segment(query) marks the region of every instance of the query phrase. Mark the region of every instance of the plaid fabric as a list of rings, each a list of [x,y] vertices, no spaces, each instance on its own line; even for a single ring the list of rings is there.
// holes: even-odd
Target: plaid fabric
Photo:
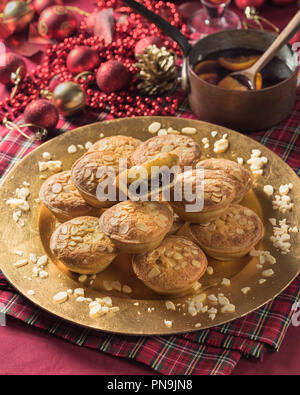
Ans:
[[[117,356],[135,360],[143,363],[163,374],[173,375],[178,374],[229,375],[242,357],[254,358],[261,360],[266,351],[278,351],[291,320],[293,304],[300,299],[300,276],[278,297],[253,313],[227,324],[207,330],[201,330],[197,332],[174,336],[136,337],[113,335],[97,331],[84,329],[66,322],[40,309],[22,296],[9,284],[0,271],[0,312],[5,313],[30,325],[35,326],[81,347],[86,347]],[[299,91],[296,105],[290,117],[279,125],[266,131],[252,133],[251,137],[265,145],[276,153],[284,160],[300,175],[300,99]],[[0,131],[0,182],[17,162],[41,143],[33,142],[27,140],[15,131],[9,131],[2,127]],[[84,117],[65,120],[61,119],[59,125],[59,133],[63,133],[80,126],[97,120],[110,119],[106,114],[96,114],[86,113]],[[177,117],[195,118],[188,109],[187,100],[180,91],[176,93],[182,102]]]

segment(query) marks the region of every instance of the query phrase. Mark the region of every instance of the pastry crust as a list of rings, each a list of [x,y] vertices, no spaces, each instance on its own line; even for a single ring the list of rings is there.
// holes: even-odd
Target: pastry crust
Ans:
[[[59,173],[58,173],[51,176],[42,184],[39,195],[42,202],[57,218],[59,221],[63,222],[79,216],[91,216],[100,217],[100,210],[91,206],[84,200],[71,180],[71,171],[64,171]]]
[[[165,236],[171,229],[173,222],[173,215],[167,206],[158,202],[140,202],[126,201],[118,204],[105,211],[100,218],[100,226],[103,231],[121,251],[129,253],[139,253],[149,251],[157,247],[161,242]]]
[[[95,274],[100,272],[107,268],[117,255],[117,249],[105,234],[100,230],[99,221],[96,217],[83,216],[71,220],[60,225],[54,232],[51,237],[50,246],[52,253],[71,271],[82,274]]]
[[[192,234],[200,246],[209,256],[219,260],[229,260],[241,257],[245,255],[263,238],[264,232],[263,223],[256,213],[250,209],[237,204],[233,204],[229,208],[221,217],[205,225],[195,224],[191,224],[190,227]]]
[[[196,169],[200,167],[211,170],[221,170],[225,172],[228,177],[232,179],[236,190],[236,195],[233,202],[235,203],[239,203],[249,191],[251,189],[253,182],[253,178],[252,174],[249,170],[237,163],[233,161],[225,159],[217,158],[211,158],[206,160],[201,161],[196,165]]]
[[[90,205],[98,208],[109,207],[116,203],[114,199],[102,201],[98,200],[97,195],[97,188],[99,183],[109,180],[109,185],[113,185],[116,177],[119,173],[120,167],[119,169],[121,159],[113,151],[106,151],[102,152],[98,151],[92,151],[86,153],[73,164],[71,171],[71,177],[74,184],[82,196]],[[112,172],[109,178],[108,177],[108,171]],[[116,189],[113,186],[112,189]]]
[[[107,151],[114,152],[114,154],[120,158],[129,158],[137,147],[142,143],[142,141],[133,137],[120,135],[112,136],[103,138],[99,140],[94,144],[92,146],[88,151],[98,151],[102,152]]]
[[[232,202],[235,196],[235,190],[233,182],[223,171],[194,169],[178,175],[174,188],[171,194],[171,204],[175,212],[186,221],[200,223],[208,223],[224,213]],[[196,199],[192,200],[188,200],[185,196],[185,192],[190,190],[196,195],[199,200],[203,198],[204,207],[200,210],[188,212],[186,208],[196,202]],[[175,192],[177,187],[182,189],[182,197],[180,201],[176,201],[176,194]],[[203,183],[203,188],[199,187],[199,181],[197,181],[197,176]]]
[[[160,153],[168,152],[176,154],[179,158],[179,166],[183,168],[185,166],[194,166],[200,159],[201,153],[200,146],[191,138],[186,136],[180,135],[165,135],[161,136],[156,136],[142,143],[135,151],[132,155],[131,159],[134,165],[139,165],[144,163],[148,161]]]
[[[168,235],[175,235],[181,228],[185,223],[185,221],[180,218],[175,212],[173,215],[173,224],[171,229]]]
[[[207,268],[207,260],[205,255],[201,249],[194,243],[185,237],[177,236],[167,236],[159,247],[150,252],[133,256],[132,261],[133,270],[137,277],[148,287],[160,294],[171,295],[177,295],[185,293],[191,290],[193,286],[201,277],[205,272]]]

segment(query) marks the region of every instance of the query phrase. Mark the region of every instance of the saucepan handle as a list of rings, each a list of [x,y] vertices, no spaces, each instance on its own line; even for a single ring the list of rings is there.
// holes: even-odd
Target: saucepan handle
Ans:
[[[148,9],[144,6],[134,0],[124,0],[122,1],[135,11],[153,23],[160,29],[168,36],[172,38],[179,45],[182,50],[184,56],[187,57],[191,48],[189,43],[187,39],[178,29],[173,26],[168,22],[157,14]]]

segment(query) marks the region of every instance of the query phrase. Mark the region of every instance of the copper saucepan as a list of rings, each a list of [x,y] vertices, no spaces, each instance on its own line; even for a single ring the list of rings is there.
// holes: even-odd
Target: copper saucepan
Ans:
[[[184,57],[182,69],[182,80],[184,88],[188,93],[190,107],[195,115],[202,120],[218,124],[241,131],[251,131],[269,128],[286,118],[291,112],[295,102],[297,87],[297,78],[299,69],[298,62],[290,45],[286,45],[277,53],[277,57],[287,65],[291,71],[291,75],[280,83],[257,91],[240,91],[224,89],[208,83],[197,76],[193,70],[194,66],[203,59],[216,52],[233,49],[254,49],[264,52],[277,37],[271,33],[253,30],[237,30],[225,31],[210,35],[198,41],[192,46],[181,32],[161,17],[134,0],[122,0],[126,4],[160,28],[164,33],[178,43],[182,50]]]

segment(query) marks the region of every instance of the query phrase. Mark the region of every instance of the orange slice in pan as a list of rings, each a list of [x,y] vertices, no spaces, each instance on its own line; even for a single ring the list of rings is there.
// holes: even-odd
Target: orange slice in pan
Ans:
[[[194,67],[194,71],[197,75],[204,74],[213,73],[217,73],[219,65],[218,65],[217,61],[213,60],[207,60],[199,63],[195,66]]]
[[[263,80],[262,75],[261,73],[257,73],[256,76],[256,90],[258,90],[262,89],[263,84]]]
[[[198,75],[199,78],[211,84],[216,85],[217,85],[218,79],[218,74],[214,73],[206,73]]]
[[[218,83],[218,86],[224,89],[234,90],[245,91],[249,90],[247,86],[241,83],[239,80],[228,75],[224,78]],[[261,73],[257,73],[256,78],[256,90],[258,90],[262,89],[263,81],[263,79]]]
[[[230,58],[226,58],[222,57],[218,58],[218,63],[223,67],[231,71],[241,71],[246,69],[250,67],[256,63],[256,61],[261,57],[259,56],[240,56],[242,57]]]
[[[221,80],[218,84],[218,86],[224,89],[232,90],[247,91],[248,89],[245,85],[241,84],[237,79],[231,77],[231,76],[227,76]]]

